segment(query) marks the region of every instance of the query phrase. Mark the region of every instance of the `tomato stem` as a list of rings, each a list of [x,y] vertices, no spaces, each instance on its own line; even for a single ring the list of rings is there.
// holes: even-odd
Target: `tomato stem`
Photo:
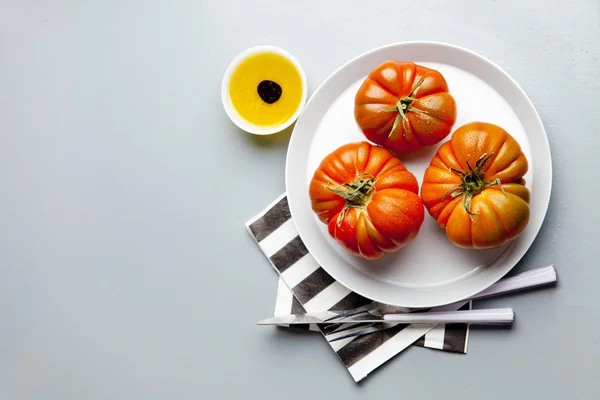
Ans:
[[[484,154],[476,163],[474,170],[467,160],[468,171],[464,172],[454,168],[450,168],[450,170],[461,178],[462,183],[450,188],[444,195],[442,199],[443,201],[449,194],[453,199],[462,195],[462,205],[466,212],[471,216],[476,214],[471,211],[471,204],[473,196],[480,192],[482,190],[487,187],[496,185],[499,186],[504,195],[506,196],[500,180],[498,177],[493,182],[486,182],[484,178],[484,173],[483,168],[493,155],[493,153],[489,155]]]
[[[356,176],[358,177],[351,183],[344,183],[336,188],[326,187],[329,190],[344,198],[346,202],[342,211],[339,215],[337,221],[338,228],[340,226],[347,212],[351,208],[364,208],[368,203],[373,193],[374,187],[374,177],[367,173]]]
[[[395,139],[394,134],[400,121],[402,121],[403,134],[408,134],[409,136],[411,132],[410,130],[409,121],[406,114],[409,112],[415,112],[424,114],[428,114],[424,111],[416,108],[411,105],[414,102],[419,100],[413,96],[417,89],[425,82],[423,77],[419,82],[412,90],[408,96],[404,96],[399,98],[395,106],[380,111],[383,112],[399,112],[395,119],[391,130],[388,136],[388,139]],[[408,136],[406,140],[410,140]]]

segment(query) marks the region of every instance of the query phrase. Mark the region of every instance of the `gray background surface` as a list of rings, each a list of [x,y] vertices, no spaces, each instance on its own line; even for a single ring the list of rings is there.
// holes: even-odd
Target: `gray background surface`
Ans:
[[[372,399],[386,395],[401,398],[518,399],[590,399],[598,396],[600,360],[600,250],[598,205],[600,182],[600,3],[596,1],[272,1],[0,0],[0,313],[0,399],[125,399],[314,398]],[[259,139],[240,131],[227,119],[220,102],[220,80],[227,65],[236,54],[249,46],[270,43],[291,51],[305,67],[311,93],[334,70],[354,56],[378,46],[404,40],[439,40],[471,48],[498,63],[520,83],[537,107],[547,130],[553,157],[555,176],[549,213],[536,242],[516,270],[520,271],[555,262],[561,278],[559,287],[477,303],[477,307],[513,306],[519,317],[512,329],[472,329],[468,356],[411,347],[356,386],[323,339],[316,335],[254,325],[254,321],[272,314],[277,277],[243,227],[244,223],[284,190],[284,168],[289,132]]]

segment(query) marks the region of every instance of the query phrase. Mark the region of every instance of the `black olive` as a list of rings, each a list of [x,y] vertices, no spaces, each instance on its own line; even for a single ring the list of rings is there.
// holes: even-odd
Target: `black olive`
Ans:
[[[282,89],[280,85],[275,82],[268,80],[263,80],[258,84],[257,89],[258,94],[263,101],[269,104],[274,103],[280,99],[282,93]]]

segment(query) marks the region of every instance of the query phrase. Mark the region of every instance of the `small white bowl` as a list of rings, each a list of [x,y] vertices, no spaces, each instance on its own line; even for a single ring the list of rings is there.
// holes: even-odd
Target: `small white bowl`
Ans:
[[[297,119],[305,105],[307,98],[307,83],[305,74],[299,62],[288,52],[278,47],[267,45],[263,45],[250,48],[244,51],[234,58],[226,70],[222,81],[221,90],[221,97],[223,106],[228,116],[234,124],[244,131],[257,135],[267,135],[279,132],[287,128]],[[242,61],[253,55],[268,52],[277,54],[284,57],[292,63],[299,73],[302,84],[302,95],[300,103],[294,114],[288,119],[279,125],[266,127],[255,125],[250,123],[241,117],[234,107],[229,94],[229,86],[231,79],[233,73]]]

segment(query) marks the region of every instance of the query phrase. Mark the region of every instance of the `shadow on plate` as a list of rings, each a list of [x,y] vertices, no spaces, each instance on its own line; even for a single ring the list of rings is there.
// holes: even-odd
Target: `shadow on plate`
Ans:
[[[434,156],[442,142],[431,146],[427,146],[417,151],[412,152],[408,153],[399,153],[391,152],[404,163],[407,162],[409,163],[415,161],[426,161],[428,165],[430,161]]]

